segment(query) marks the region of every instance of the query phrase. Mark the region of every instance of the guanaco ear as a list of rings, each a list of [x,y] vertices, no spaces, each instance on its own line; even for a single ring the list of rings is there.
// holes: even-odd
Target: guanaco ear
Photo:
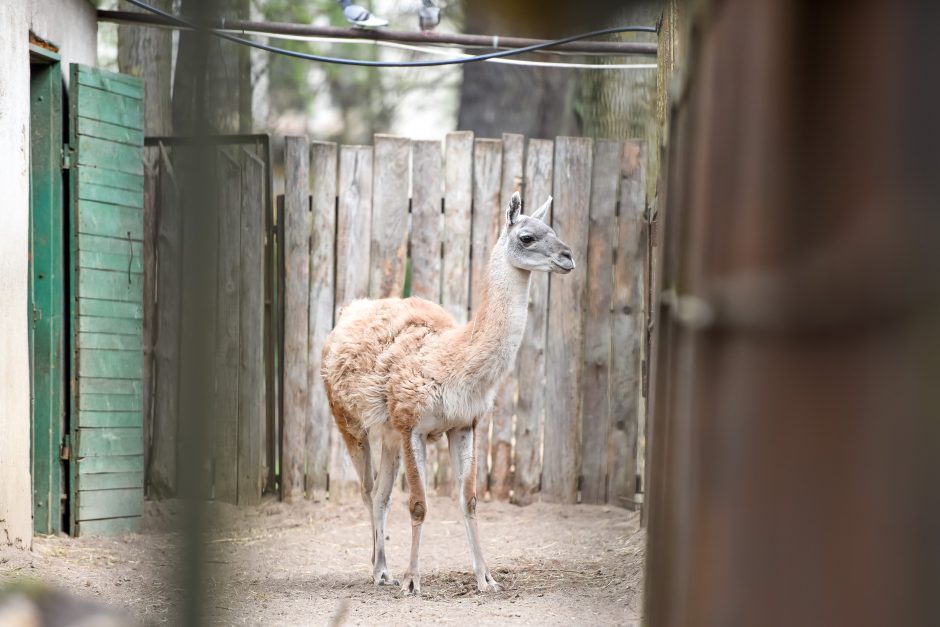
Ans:
[[[551,205],[553,201],[553,197],[549,195],[545,203],[538,208],[531,216],[532,218],[537,219],[547,224],[545,218],[547,214],[548,209]]]
[[[521,197],[518,191],[512,195],[506,215],[507,226],[515,224],[521,211]]]

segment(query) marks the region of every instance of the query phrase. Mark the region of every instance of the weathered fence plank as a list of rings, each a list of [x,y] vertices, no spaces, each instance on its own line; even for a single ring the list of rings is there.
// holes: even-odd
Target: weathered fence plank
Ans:
[[[443,259],[441,304],[461,324],[467,321],[469,306],[471,225],[472,221],[473,132],[453,132],[446,135],[445,142]],[[439,462],[435,476],[436,494],[443,496],[451,495],[454,490],[451,465]],[[443,440],[436,446],[443,447]]]
[[[445,142],[444,253],[442,304],[460,324],[467,321],[469,308],[471,221],[473,186],[473,132],[453,132],[447,134]]]
[[[178,188],[171,160],[162,143],[160,149],[157,231],[157,297],[158,301],[154,351],[155,389],[159,392],[155,395],[152,434],[152,445],[148,471],[149,492],[152,497],[161,498],[173,496],[176,490],[177,442],[177,427],[179,408],[179,356],[182,267],[182,215]]]
[[[407,138],[385,135],[374,135],[373,209],[372,214],[370,296],[374,298],[399,297],[403,296],[409,229],[409,183],[411,143]]]
[[[412,148],[413,159],[412,178],[413,183],[412,202],[411,254],[411,294],[436,303],[441,303],[441,255],[443,228],[442,201],[442,160],[441,143],[437,141],[414,141]]]
[[[412,143],[412,216],[411,239],[411,294],[437,303],[441,303],[441,259],[443,228],[442,200],[443,193],[441,141],[433,140],[419,140]],[[429,489],[436,488],[439,475],[445,482],[448,478],[441,474],[447,472],[450,464],[446,438],[441,438],[436,442],[428,444],[426,461]]]
[[[265,389],[263,340],[264,324],[264,234],[265,214],[270,209],[266,204],[265,184],[266,176],[264,162],[243,148],[240,152],[241,182],[240,234],[239,316],[238,437],[237,464],[238,468],[237,501],[239,505],[252,505],[260,503],[262,488],[262,442],[266,425],[265,394],[271,392]]]
[[[517,359],[518,385],[518,397],[516,407],[515,443],[513,454],[515,472],[513,478],[513,502],[520,504],[531,503],[539,489],[541,473],[542,428],[544,411],[545,350],[548,297],[548,273],[532,273],[530,280],[528,315],[527,324]],[[524,180],[524,209],[526,214],[530,214],[545,201],[552,192],[554,143],[550,140],[531,139],[528,143]],[[551,206],[545,219],[551,224],[552,212]]]
[[[285,188],[284,205],[284,328],[283,403],[281,443],[281,497],[288,502],[301,498],[303,490],[305,417],[307,408],[307,378],[309,295],[309,249],[310,227],[309,196],[309,141],[303,137],[286,137],[284,163]]]
[[[372,265],[370,259],[373,190],[373,148],[368,146],[340,146],[339,168],[337,234],[335,249],[336,265],[336,319],[338,319],[341,308],[356,298],[369,297],[369,270]],[[331,424],[331,451],[329,471],[329,496],[331,501],[340,501],[358,493],[358,479],[342,440]]]
[[[550,280],[546,374],[546,412],[544,424],[544,453],[542,483],[542,494],[545,499],[569,503],[577,502],[580,443],[579,438],[583,303],[584,299],[593,144],[590,138],[558,137],[555,144],[553,226],[560,236],[571,248],[576,270],[568,275],[553,275]]]
[[[471,310],[475,312],[482,299],[482,291],[486,278],[487,263],[501,226],[504,214],[499,205],[502,167],[502,141],[493,139],[476,139],[474,143],[473,166],[473,195],[470,300]],[[477,489],[480,496],[485,495],[489,487],[490,449],[490,432],[492,420],[492,410],[479,417],[476,428],[477,472]]]
[[[306,497],[312,499],[323,499],[326,495],[332,428],[332,416],[320,374],[321,355],[324,343],[333,326],[334,310],[334,242],[336,222],[337,149],[336,143],[312,142],[310,158],[310,174],[312,189],[312,230],[310,264],[310,302],[308,370],[307,378],[309,402],[306,427]]]
[[[635,507],[637,466],[636,459],[638,423],[640,419],[641,372],[640,347],[646,336],[645,323],[647,232],[645,217],[646,205],[646,184],[644,162],[645,142],[629,141],[622,154],[620,211],[618,221],[616,262],[614,269],[612,340],[614,346],[610,378],[611,389],[616,392],[611,399],[611,429],[609,438],[608,501],[624,507]]]
[[[609,404],[610,397],[611,317],[614,253],[613,241],[616,230],[616,218],[618,182],[624,145],[622,141],[598,140],[595,145],[592,173],[592,184],[587,256],[587,293],[583,325],[584,331],[582,376],[581,503],[606,503],[608,460],[608,439],[610,423]]]
[[[514,367],[507,375],[496,395],[492,417],[492,437],[490,446],[492,463],[490,474],[490,488],[493,498],[500,500],[508,500],[510,496],[511,480],[513,417],[517,383]],[[521,192],[524,166],[524,136],[516,134],[503,134],[502,139],[502,170],[498,213],[500,230],[512,195],[516,191]]]
[[[239,363],[240,357],[239,339],[241,230],[240,226],[241,204],[240,165],[226,148],[219,151],[216,187],[219,200],[218,215],[218,258],[215,354],[216,384],[214,394],[214,410],[212,435],[214,498],[232,504],[237,502],[237,472]]]

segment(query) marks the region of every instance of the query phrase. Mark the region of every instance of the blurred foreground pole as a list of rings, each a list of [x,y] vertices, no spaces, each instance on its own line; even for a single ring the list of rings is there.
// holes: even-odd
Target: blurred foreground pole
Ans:
[[[184,61],[192,67],[182,79],[190,82],[187,88],[192,96],[185,104],[191,110],[181,111],[177,102],[175,114],[192,121],[191,132],[195,141],[191,150],[180,151],[176,170],[182,181],[183,223],[183,255],[181,323],[180,396],[178,494],[184,501],[182,520],[179,584],[183,592],[183,602],[179,618],[182,625],[195,626],[205,623],[207,572],[205,558],[206,500],[208,496],[210,450],[207,436],[215,385],[213,339],[215,335],[215,264],[217,244],[217,204],[214,185],[207,182],[215,181],[215,151],[209,146],[207,134],[214,111],[208,111],[209,91],[206,80],[209,48],[214,42],[204,29],[183,35],[191,38],[191,58]],[[209,0],[183,1],[182,11],[197,24],[205,24],[215,14],[216,3]]]
[[[937,168],[939,84],[922,66],[938,56],[938,4],[865,0],[854,3],[727,0],[691,3],[689,44],[673,103],[659,219],[662,295],[654,347],[646,623],[650,625],[781,626],[940,625],[940,212],[940,172]]]

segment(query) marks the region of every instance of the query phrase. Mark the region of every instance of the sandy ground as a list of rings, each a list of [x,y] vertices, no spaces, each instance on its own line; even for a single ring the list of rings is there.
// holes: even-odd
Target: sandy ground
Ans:
[[[211,505],[212,533],[208,553],[211,568],[207,611],[214,624],[343,624],[444,624],[633,625],[640,619],[645,541],[635,513],[612,507],[536,504],[522,508],[502,503],[481,503],[478,512],[484,551],[495,578],[505,587],[500,593],[477,594],[465,534],[456,503],[447,498],[431,498],[422,541],[422,596],[402,597],[397,588],[372,586],[370,528],[361,503],[335,504],[306,502],[289,506],[273,500],[253,509]],[[32,552],[0,547],[0,585],[26,580],[41,581],[80,596],[99,600],[155,623],[174,622],[182,584],[177,563],[179,538],[170,530],[178,514],[178,503],[148,503],[143,533],[114,538],[37,537]],[[389,520],[387,550],[392,577],[399,577],[407,564],[410,542],[410,521],[398,493]]]

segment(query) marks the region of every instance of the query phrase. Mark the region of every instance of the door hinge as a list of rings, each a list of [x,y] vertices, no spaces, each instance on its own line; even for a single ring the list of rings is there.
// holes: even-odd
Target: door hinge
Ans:
[[[42,311],[33,304],[32,311],[32,318],[33,322],[39,322],[42,318]]]
[[[62,443],[60,447],[60,460],[70,460],[70,439],[69,435],[65,435],[63,439]]]
[[[71,168],[73,160],[74,152],[68,144],[64,144],[62,150],[62,169],[67,170]]]

